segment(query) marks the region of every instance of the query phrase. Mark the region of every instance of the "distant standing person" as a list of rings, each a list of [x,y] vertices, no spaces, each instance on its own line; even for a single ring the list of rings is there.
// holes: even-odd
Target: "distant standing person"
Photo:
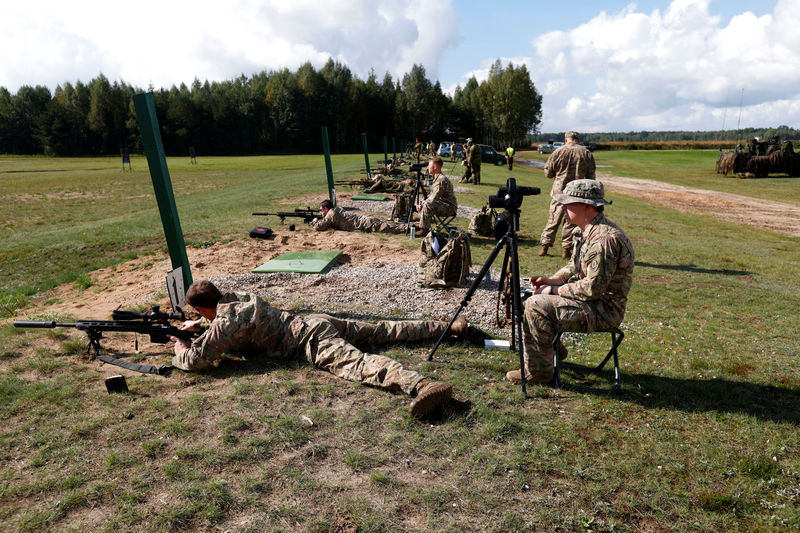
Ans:
[[[423,150],[423,146],[419,139],[417,138],[414,146],[414,150],[417,164],[418,163],[420,163],[421,159],[421,155]]]
[[[194,146],[189,146],[190,164],[197,164],[196,157],[195,149]]]
[[[476,184],[480,184],[481,156],[480,147],[474,143],[472,138],[467,138],[466,164],[466,168],[463,180],[462,181],[466,183],[472,182]]]
[[[512,146],[508,146],[506,150],[508,170],[511,171],[513,168],[513,160],[515,151],[513,147]]]
[[[541,249],[538,255],[543,256],[547,255],[548,249],[553,245],[557,231],[564,218],[563,206],[555,200],[555,196],[561,194],[568,183],[578,179],[595,179],[596,164],[592,154],[587,148],[579,144],[579,134],[574,131],[568,131],[565,135],[565,144],[554,151],[550,156],[544,168],[545,175],[549,178],[554,180],[551,190],[551,198],[548,219],[541,236]],[[566,259],[571,256],[573,244],[572,237],[575,225],[565,220],[562,230],[562,257]]]

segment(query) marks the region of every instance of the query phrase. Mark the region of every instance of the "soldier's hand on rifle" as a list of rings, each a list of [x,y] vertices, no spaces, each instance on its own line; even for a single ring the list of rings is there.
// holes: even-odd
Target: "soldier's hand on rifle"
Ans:
[[[180,329],[185,330],[195,330],[199,329],[199,324],[201,323],[201,319],[196,319],[198,320],[192,320],[186,321],[181,325]]]
[[[168,337],[175,343],[174,348],[174,353],[177,355],[190,348],[190,344],[186,341],[173,336]]]

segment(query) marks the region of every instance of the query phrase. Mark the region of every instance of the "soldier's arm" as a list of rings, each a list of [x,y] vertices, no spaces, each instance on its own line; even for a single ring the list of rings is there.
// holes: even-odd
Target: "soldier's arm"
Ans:
[[[315,231],[325,231],[332,227],[333,227],[332,216],[333,210],[332,209],[322,218],[316,218],[310,222],[312,227]]]
[[[187,371],[200,370],[208,367],[224,353],[232,347],[232,338],[236,328],[226,317],[217,317],[211,324],[208,330],[193,340],[191,344],[183,342],[175,342],[175,353],[172,362],[175,367]]]
[[[589,151],[588,158],[588,170],[586,176],[587,179],[596,179],[596,164],[593,155]]]
[[[562,286],[558,292],[562,296],[587,301],[600,298],[605,292],[617,263],[618,255],[617,248],[606,237],[590,244],[583,254],[582,261],[585,265],[586,275],[580,279]]]

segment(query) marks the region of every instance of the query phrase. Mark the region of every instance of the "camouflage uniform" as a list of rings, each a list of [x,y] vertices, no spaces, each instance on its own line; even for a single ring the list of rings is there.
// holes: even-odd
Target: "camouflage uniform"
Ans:
[[[423,151],[423,146],[421,142],[417,141],[414,146],[414,151],[417,163],[420,163],[422,151]]]
[[[173,365],[184,370],[198,370],[208,367],[225,353],[244,353],[290,360],[305,358],[313,365],[344,379],[390,390],[399,390],[411,394],[424,377],[417,372],[405,369],[400,363],[387,357],[363,352],[351,343],[377,345],[438,339],[449,323],[441,321],[382,321],[374,324],[353,320],[341,319],[322,314],[301,317],[272,307],[258,295],[241,293],[226,293],[217,305],[216,316],[206,331],[194,340],[189,348],[173,358]]]
[[[552,344],[557,331],[591,332],[619,326],[623,319],[634,266],[634,253],[631,242],[622,230],[600,213],[586,227],[582,236],[578,233],[572,260],[553,276],[566,284],[559,286],[559,295],[535,294],[527,299],[524,306],[523,343],[527,371],[533,374],[553,375],[553,353]]]
[[[404,180],[400,181],[390,180],[379,174],[376,177],[375,183],[365,189],[365,192],[371,193],[384,192],[395,192],[397,193],[412,192],[414,187],[413,181],[409,180]]]
[[[472,143],[468,148],[466,154],[466,158],[467,164],[464,176],[462,180],[463,182],[468,183],[471,181],[476,184],[480,184],[481,156],[480,147],[476,144]]]
[[[334,229],[346,231],[356,231],[390,233],[400,234],[405,233],[405,225],[381,219],[377,217],[366,215],[357,215],[345,212],[341,207],[334,207],[328,211],[322,219],[315,219],[311,221],[312,228],[317,231],[324,231],[330,229]]]
[[[552,199],[553,196],[562,192],[567,183],[577,179],[594,179],[596,166],[592,153],[587,149],[575,142],[569,142],[554,151],[549,158],[545,166],[545,175],[554,180],[551,190],[551,199],[547,223],[541,235],[541,245],[550,246],[554,243],[555,237],[563,218],[563,208],[559,203]],[[572,234],[576,227],[565,222],[562,231],[562,248],[566,251],[572,250]]]
[[[445,217],[454,216],[457,211],[457,201],[454,192],[453,186],[449,179],[440,173],[436,177],[431,187],[431,191],[427,199],[423,202],[420,213],[420,226],[424,229],[430,229],[434,214],[440,217]]]

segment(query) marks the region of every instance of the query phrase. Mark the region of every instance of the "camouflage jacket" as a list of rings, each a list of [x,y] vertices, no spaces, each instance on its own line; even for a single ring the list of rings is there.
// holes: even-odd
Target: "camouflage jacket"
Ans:
[[[201,369],[207,367],[224,353],[265,353],[272,356],[289,357],[294,355],[297,342],[290,333],[290,323],[297,318],[294,314],[271,307],[265,300],[255,294],[237,293],[225,293],[217,305],[216,316],[206,331],[194,339],[190,347],[173,358],[173,364],[180,369]]]
[[[551,189],[551,196],[562,193],[565,185],[576,179],[595,179],[595,173],[596,167],[593,155],[589,150],[577,143],[567,143],[554,151],[549,157],[544,170],[547,177],[555,180]]]
[[[573,259],[553,276],[565,283],[559,289],[559,295],[563,297],[588,302],[609,321],[618,325],[624,315],[629,290],[631,286],[634,266],[634,253],[632,245],[625,233],[601,213],[588,224],[582,235],[578,231],[575,243]]]
[[[481,165],[481,152],[480,147],[476,144],[472,144],[467,151],[467,161],[470,166],[474,168],[479,168]]]
[[[347,231],[353,231],[359,228],[359,216],[354,214],[345,212],[341,207],[334,207],[328,211],[322,219],[318,219],[312,220],[311,225],[314,230],[319,231],[324,231],[331,228]]]
[[[443,203],[451,206],[455,209],[457,209],[457,200],[455,195],[453,186],[449,179],[440,173],[436,177],[431,187],[430,193],[426,201],[429,203]]]

